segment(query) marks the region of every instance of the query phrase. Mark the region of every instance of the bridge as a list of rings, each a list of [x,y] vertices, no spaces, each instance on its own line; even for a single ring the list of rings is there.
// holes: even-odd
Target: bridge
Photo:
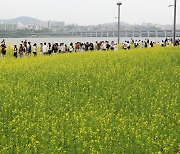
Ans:
[[[50,36],[67,37],[118,37],[118,31],[95,31],[97,32],[91,31],[85,31],[83,32],[63,32],[65,33],[60,32],[52,33],[53,32],[41,33],[29,33],[29,35],[34,36]],[[147,31],[143,30],[145,31],[121,31],[120,33],[120,37],[153,37],[173,37],[173,30],[151,30]],[[177,30],[176,33],[176,37],[180,37],[180,30]]]
[[[159,30],[157,31],[121,31],[120,33],[120,37],[173,37],[173,31],[171,30]],[[98,31],[96,32],[74,32],[64,33],[64,35],[74,37],[79,37],[77,36],[82,37],[118,37],[118,32],[116,31],[101,31],[103,32]],[[180,37],[180,30],[177,30],[176,32],[176,36],[179,37]]]

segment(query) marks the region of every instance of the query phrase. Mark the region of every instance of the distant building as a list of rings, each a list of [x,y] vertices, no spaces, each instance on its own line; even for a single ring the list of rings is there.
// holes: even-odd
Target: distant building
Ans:
[[[23,23],[18,22],[17,24],[17,28],[18,30],[22,30],[27,28],[28,27],[22,24]]]
[[[5,24],[0,24],[0,30],[5,31],[10,31],[17,30],[17,24],[9,24],[3,23]]]
[[[47,26],[45,27],[51,30],[59,30],[64,28],[65,26],[65,22],[53,21],[47,21],[43,24]]]

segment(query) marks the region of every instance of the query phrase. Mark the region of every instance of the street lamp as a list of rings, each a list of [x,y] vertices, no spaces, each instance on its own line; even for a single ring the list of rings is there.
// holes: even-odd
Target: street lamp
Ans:
[[[175,6],[174,7],[174,24],[173,37],[173,44],[175,47],[176,43],[176,5],[177,3],[176,2],[178,1],[174,0],[174,5],[169,5],[169,7]]]
[[[120,44],[120,6],[123,4],[120,2],[117,3],[118,7],[118,44]]]

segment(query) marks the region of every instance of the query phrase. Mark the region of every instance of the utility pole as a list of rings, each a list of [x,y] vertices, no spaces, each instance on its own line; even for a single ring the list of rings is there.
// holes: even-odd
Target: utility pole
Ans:
[[[176,3],[177,5],[176,0],[174,0],[174,24],[173,37],[173,44],[175,47],[176,43]]]
[[[117,3],[118,7],[118,44],[120,44],[120,6],[123,4],[120,2]]]

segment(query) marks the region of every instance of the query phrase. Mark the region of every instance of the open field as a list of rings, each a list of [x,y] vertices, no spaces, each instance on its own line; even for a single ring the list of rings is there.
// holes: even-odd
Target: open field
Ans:
[[[127,51],[122,50],[118,51],[78,53],[66,54],[18,59],[13,59],[9,52],[6,60],[0,60],[0,153],[74,153],[139,153],[176,153],[180,152],[180,117],[179,113],[180,105],[180,97],[179,99],[180,86],[179,82],[180,76],[180,47],[157,47],[149,49],[134,49]]]

